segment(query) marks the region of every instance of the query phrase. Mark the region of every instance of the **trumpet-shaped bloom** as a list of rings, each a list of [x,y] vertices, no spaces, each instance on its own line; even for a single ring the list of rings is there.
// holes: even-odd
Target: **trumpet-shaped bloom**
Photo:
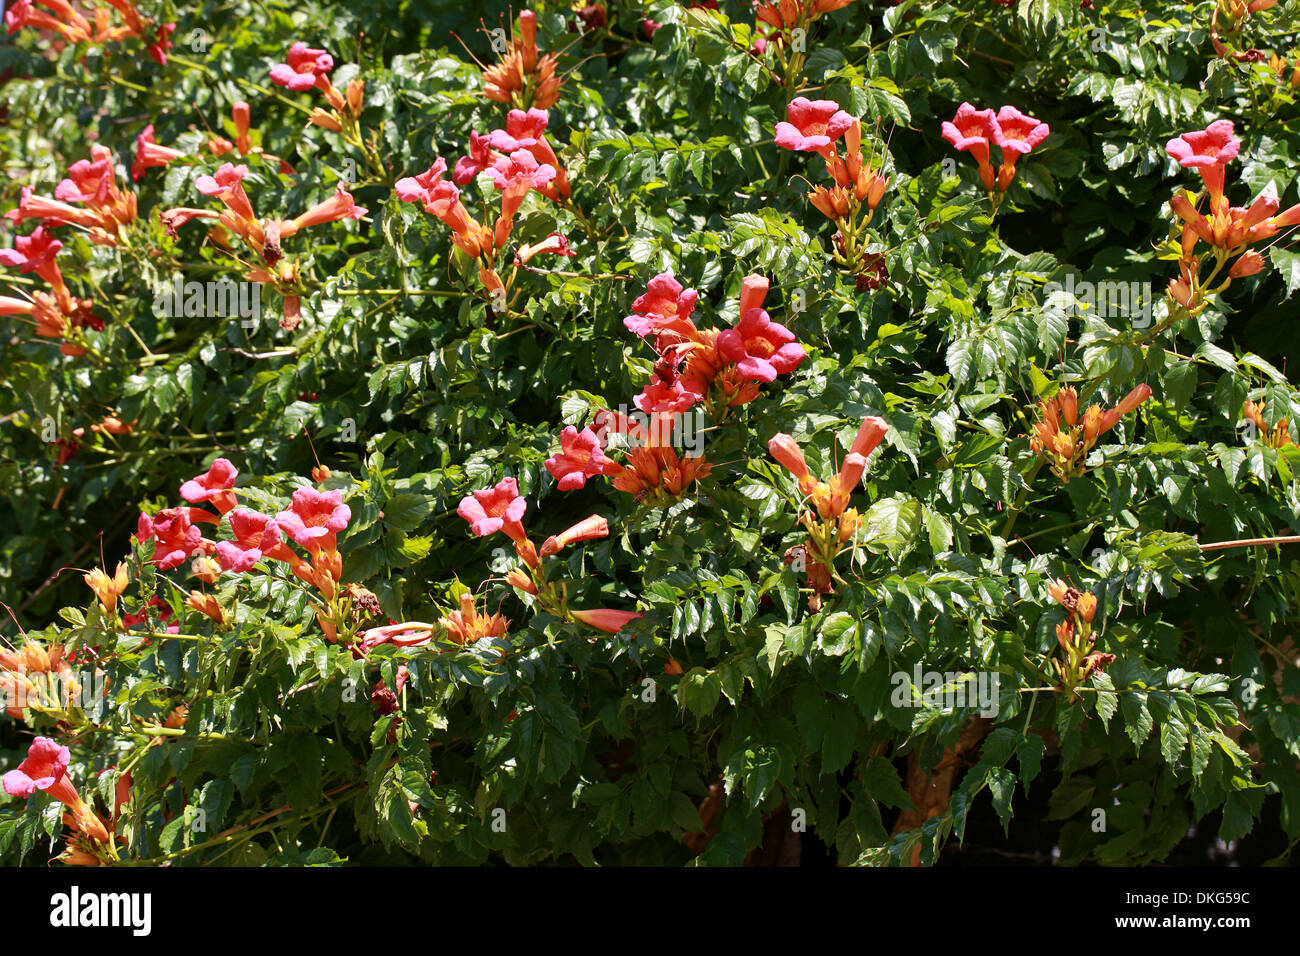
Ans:
[[[507,116],[506,128],[492,131],[490,135],[490,146],[507,154],[522,149],[531,151],[534,146],[544,139],[544,132],[548,125],[549,115],[547,111],[533,108],[526,111],[520,110],[511,110]]]
[[[1185,133],[1167,142],[1167,153],[1185,168],[1199,168],[1218,165],[1224,165],[1237,157],[1242,142],[1234,134],[1233,122],[1226,120],[1219,120],[1212,123],[1204,130]]]
[[[142,513],[138,520],[136,536],[141,543],[152,539],[155,544],[153,563],[161,570],[169,570],[180,565],[191,555],[202,548],[203,540],[200,529],[192,524],[189,509],[166,509],[151,517]]]
[[[68,807],[72,813],[74,826],[93,840],[105,842],[109,837],[102,823],[84,804],[69,776],[70,751],[48,738],[37,736],[29,748],[27,757],[17,768],[5,774],[2,782],[5,792],[12,796],[27,798],[39,790],[45,792]]]
[[[511,196],[517,195],[521,199],[529,190],[539,188],[554,179],[556,172],[555,168],[548,164],[540,164],[530,151],[521,149],[499,158],[495,161],[490,170],[496,187]]]
[[[0,265],[19,268],[21,273],[26,274],[34,272],[47,282],[54,286],[61,286],[63,282],[56,263],[56,257],[63,248],[62,242],[57,239],[42,225],[37,227],[29,236],[15,236],[13,249],[0,250]]]
[[[585,427],[580,432],[573,426],[568,426],[560,433],[561,453],[547,459],[545,465],[548,471],[557,481],[557,488],[563,492],[584,487],[588,478],[605,473],[611,463],[604,454],[600,439],[590,427]]]
[[[452,177],[454,183],[461,186],[466,185],[480,172],[491,168],[498,158],[488,137],[481,136],[475,132],[470,132],[470,154],[457,160]]]
[[[477,490],[460,502],[456,513],[470,523],[473,534],[480,537],[502,530],[515,541],[521,541],[524,537],[521,521],[526,509],[526,502],[519,494],[516,479],[510,477],[504,479],[493,488]]]
[[[556,172],[552,181],[539,187],[539,191],[553,199],[568,198],[571,193],[569,179],[556,154],[544,135],[549,119],[548,111],[542,109],[533,108],[528,110],[510,110],[505,129],[494,130],[490,135],[490,143],[492,148],[508,154],[523,149],[531,153],[540,165],[553,167]]]
[[[722,331],[718,338],[719,351],[729,360],[736,363],[739,371],[751,380],[770,382],[780,375],[794,370],[806,358],[806,352],[795,340],[795,336],[785,327],[772,321],[764,309],[752,309],[743,316],[734,328]]]
[[[220,507],[228,503],[232,508],[235,500],[232,490],[239,472],[237,468],[226,458],[216,458],[205,473],[185,482],[180,488],[180,495],[186,500],[193,503],[208,501],[214,502],[223,512],[230,509]]]
[[[67,803],[62,792],[73,789],[68,777],[68,768],[70,761],[70,750],[45,737],[37,737],[29,747],[28,757],[17,768],[6,773],[3,778],[4,791],[11,796],[22,798],[30,797],[37,791],[50,791],[51,795]]]
[[[698,298],[698,292],[693,289],[686,289],[669,274],[663,273],[651,278],[646,292],[635,300],[632,306],[633,315],[624,318],[624,325],[632,332],[642,338],[653,333],[661,337],[665,333],[675,333],[677,337],[687,337],[696,330],[690,318]]]
[[[977,159],[988,161],[990,140],[993,136],[994,112],[990,109],[978,110],[968,102],[962,102],[951,122],[944,122],[941,127],[943,138],[959,151],[970,151]]]
[[[446,160],[437,157],[433,163],[427,171],[416,176],[401,178],[395,185],[395,190],[400,200],[407,202],[421,203],[426,206],[431,202],[431,195],[432,191],[447,169]]]
[[[686,411],[704,398],[702,393],[694,382],[677,374],[675,369],[671,369],[668,375],[653,375],[651,381],[632,399],[638,409],[648,414],[659,413],[678,413]]]
[[[345,529],[351,517],[350,507],[342,502],[342,492],[337,489],[329,491],[319,491],[311,487],[302,487],[293,492],[291,509],[277,513],[275,520],[280,529],[299,545],[312,549],[323,546],[332,550],[335,533]]]
[[[68,176],[55,187],[55,199],[65,202],[97,203],[106,201],[114,183],[112,152],[98,143],[91,147],[91,160],[77,160],[69,169]]]
[[[810,101],[804,97],[797,97],[788,104],[786,121],[776,123],[775,131],[775,144],[790,150],[829,153],[833,142],[843,135],[853,122],[853,118],[841,109],[836,101],[828,100]]]
[[[274,517],[239,507],[229,513],[229,520],[234,539],[216,543],[215,553],[223,571],[241,573],[250,569],[281,542],[281,530]]]
[[[311,49],[303,42],[299,41],[291,45],[286,58],[288,62],[275,65],[270,72],[271,81],[276,85],[286,87],[295,91],[304,91],[317,85],[318,78],[325,76],[333,69],[333,58],[323,49]]]
[[[1013,106],[1002,106],[991,125],[994,141],[1003,151],[1004,161],[1011,159],[1013,154],[1022,155],[1029,152],[1044,141],[1050,133],[1050,126],[1021,112]]]
[[[281,238],[289,238],[302,229],[348,218],[356,220],[361,218],[369,211],[364,207],[357,206],[350,192],[339,183],[332,197],[315,205],[298,217],[281,225]]]
[[[589,626],[608,633],[617,634],[623,630],[630,622],[643,616],[641,612],[629,612],[603,608],[599,609],[573,609],[569,612],[576,620]]]
[[[138,135],[136,153],[131,172],[133,181],[138,181],[142,179],[147,169],[167,166],[174,160],[182,158],[186,155],[183,151],[157,144],[154,139],[154,125],[150,124]]]

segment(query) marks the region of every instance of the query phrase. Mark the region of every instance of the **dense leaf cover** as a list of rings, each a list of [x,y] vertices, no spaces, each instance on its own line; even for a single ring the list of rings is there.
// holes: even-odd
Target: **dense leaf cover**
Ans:
[[[1294,642],[1300,551],[1286,540],[1299,521],[1295,318],[1299,69],[1295,4],[901,0],[538,5],[531,11],[430,0],[172,4],[10,3],[3,70],[0,290],[0,596],[10,608],[0,655],[1,862],[189,864],[737,864],[810,829],[843,864],[933,864],[989,806],[1006,826],[1033,787],[1050,790],[1052,838],[1063,862],[1159,862],[1208,814],[1231,842],[1267,813],[1300,840],[1300,674]]]

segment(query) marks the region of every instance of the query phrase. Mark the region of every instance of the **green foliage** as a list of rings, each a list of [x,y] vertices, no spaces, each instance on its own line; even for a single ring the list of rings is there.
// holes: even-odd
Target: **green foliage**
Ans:
[[[174,56],[160,68],[134,43],[56,51],[30,27],[0,52],[9,112],[0,128],[1,206],[16,208],[24,184],[47,196],[94,141],[114,149],[123,183],[142,127],[194,158],[145,173],[131,242],[111,249],[61,226],[63,275],[107,323],[90,356],[66,356],[19,324],[0,346],[0,595],[30,639],[100,662],[105,699],[65,718],[28,710],[28,727],[73,745],[73,780],[107,820],[118,778],[130,770],[130,798],[115,821],[121,858],[178,864],[739,864],[764,841],[764,824],[795,811],[844,864],[932,864],[989,807],[1004,828],[1041,787],[1064,863],[1136,864],[1164,860],[1193,823],[1212,816],[1224,840],[1240,839],[1268,809],[1300,840],[1300,676],[1293,642],[1300,571],[1295,545],[1203,546],[1288,535],[1300,519],[1297,446],[1271,447],[1240,419],[1248,399],[1295,438],[1300,401],[1285,360],[1299,353],[1300,257],[1276,240],[1260,275],[1237,280],[1196,317],[1171,324],[1164,290],[1179,268],[1172,191],[1200,184],[1165,155],[1166,140],[1230,117],[1244,143],[1228,183],[1236,206],[1271,187],[1285,208],[1296,202],[1296,91],[1262,64],[1216,58],[1205,5],[1152,10],[1135,3],[855,3],[815,21],[799,76],[749,52],[757,35],[750,4],[607,3],[607,27],[578,33],[567,5],[539,4],[540,48],[558,52],[566,83],[546,131],[574,185],[571,207],[528,196],[510,247],[563,231],[577,256],[519,271],[510,310],[495,309],[438,219],[394,197],[394,182],[468,152],[468,134],[503,127],[506,107],[482,96],[479,68],[496,56],[475,20],[510,31],[505,5],[403,0],[177,7]],[[697,325],[731,327],[744,275],[769,276],[768,311],[801,341],[809,357],[705,434],[713,472],[667,508],[638,502],[603,479],[560,493],[544,465],[564,428],[631,401],[657,357],[621,323],[652,276],[667,271],[698,292]],[[320,459],[353,516],[340,540],[343,582],[364,585],[380,604],[370,624],[439,621],[469,592],[512,622],[504,638],[465,645],[377,646],[362,658],[322,633],[305,586],[286,571],[228,575],[208,590],[231,616],[225,629],[185,604],[190,565],[160,573],[131,538],[139,512],[177,505],[176,489],[221,455],[240,466],[240,504],[274,515]],[[229,159],[207,151],[210,133],[234,139],[230,105],[250,101],[256,146],[245,187],[263,219],[291,219],[347,181],[366,218],[306,230],[283,243],[302,263],[302,326],[160,314],[154,296],[174,282],[245,275],[197,223],[167,235],[159,211],[210,204],[194,183]],[[776,148],[771,129],[798,94],[835,99],[855,117],[891,182],[871,226],[890,279],[872,291],[836,265],[831,223],[805,200],[806,182],[825,181],[819,157]],[[557,617],[503,580],[519,562],[503,537],[474,538],[455,510],[463,497],[511,476],[529,503],[524,525],[538,542],[592,513],[607,517],[611,534],[543,559],[569,586],[570,605],[643,611],[618,637]],[[766,448],[777,431],[798,441],[815,476],[833,475],[869,414],[891,425],[853,499],[861,530],[820,610],[786,553],[804,540],[801,493]],[[1016,106],[1052,125],[994,217],[969,157],[944,143],[939,126],[963,103]],[[1108,408],[1144,382],[1153,396],[1092,448],[1084,475],[1061,483],[1029,447],[1035,404],[1066,383]],[[297,39],[334,54],[336,87],[359,75],[379,169],[341,135],[305,122],[321,94],[272,87],[266,73]],[[1097,596],[1096,649],[1116,656],[1071,696],[1058,687],[1057,577]],[[59,804],[41,794],[0,804],[0,861],[43,865],[62,826]],[[1066,280],[1132,282],[1147,290],[1148,319],[1069,307],[1043,290]],[[149,614],[141,627],[115,627],[81,581],[101,560],[131,564],[125,610]],[[927,695],[927,673],[996,677],[992,712]],[[1247,22],[1248,44],[1292,58],[1296,16],[1282,5]],[[962,754],[949,799],[920,819],[908,783]],[[18,723],[0,716],[3,770],[23,759]],[[497,203],[483,176],[461,188],[475,216]],[[0,295],[33,291],[36,279],[7,268]],[[129,435],[93,431],[108,414],[133,425]],[[376,687],[397,688],[396,712],[382,714]]]

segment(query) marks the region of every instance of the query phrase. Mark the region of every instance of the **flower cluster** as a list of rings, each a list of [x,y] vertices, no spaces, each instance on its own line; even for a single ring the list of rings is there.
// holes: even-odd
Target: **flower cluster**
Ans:
[[[0,296],[0,315],[25,316],[38,336],[59,340],[61,353],[73,356],[85,355],[91,347],[86,330],[102,331],[105,323],[91,312],[93,303],[89,300],[77,298],[68,289],[56,261],[64,244],[52,236],[45,225],[40,225],[29,236],[16,236],[14,249],[0,250],[0,265],[18,268],[23,274],[34,273],[48,283],[50,290],[35,290],[26,298]]]
[[[881,256],[866,253],[871,239],[868,227],[889,183],[873,154],[865,158],[863,153],[861,121],[850,116],[833,100],[810,101],[798,96],[787,105],[787,120],[775,125],[775,143],[785,149],[819,153],[825,161],[827,172],[834,182],[832,186],[815,186],[809,194],[810,202],[839,227],[834,239],[834,258],[859,278],[859,289],[878,289],[888,279]],[[844,136],[845,153],[843,159],[839,156],[835,143]]]
[[[1262,443],[1268,447],[1277,449],[1293,445],[1289,430],[1288,417],[1282,416],[1270,429],[1265,422],[1263,416],[1265,401],[1256,402],[1248,400],[1244,402],[1243,417],[1254,425]]]
[[[1262,253],[1248,246],[1275,237],[1281,229],[1300,224],[1300,203],[1280,213],[1278,198],[1261,193],[1248,208],[1231,206],[1225,191],[1225,166],[1238,156],[1241,144],[1230,120],[1217,120],[1204,130],[1185,133],[1167,143],[1167,153],[1183,167],[1199,171],[1208,199],[1208,215],[1199,209],[1200,199],[1189,191],[1179,190],[1170,201],[1170,207],[1182,222],[1179,246],[1179,277],[1170,281],[1167,293],[1172,318],[1184,318],[1196,315],[1206,307],[1211,297],[1227,288],[1234,279],[1253,275],[1263,270],[1265,263]],[[1209,250],[1197,251],[1201,240],[1209,246]],[[1211,262],[1213,267],[1203,276],[1204,267]]]
[[[518,16],[518,31],[508,42],[497,63],[484,69],[484,95],[489,99],[526,110],[531,108],[548,109],[558,101],[563,79],[556,73],[557,61],[553,54],[539,55],[537,44],[537,17],[533,11],[525,10]]]
[[[66,710],[72,707],[80,688],[76,674],[72,669],[70,657],[62,644],[40,645],[28,640],[22,647],[11,650],[0,650],[0,705],[6,714],[16,720],[23,720],[27,709],[49,714],[57,720],[67,719]]]
[[[650,382],[632,399],[638,412],[632,415],[602,409],[592,424],[579,431],[571,425],[561,432],[561,451],[545,463],[561,490],[581,489],[588,478],[601,474],[611,478],[615,487],[634,495],[637,501],[659,506],[677,498],[694,482],[707,476],[713,466],[701,455],[680,455],[674,445],[674,434],[682,431],[686,413],[699,403],[714,422],[722,422],[731,410],[758,398],[760,385],[794,370],[807,355],[791,331],[772,320],[763,306],[770,282],[759,274],[743,278],[737,323],[730,329],[700,329],[691,318],[699,295],[669,275],[660,273],[649,282],[646,293],[634,300],[633,315],[624,318],[626,328],[649,342],[657,355]],[[606,440],[612,433],[626,437],[628,448],[622,464],[605,456]]]
[[[529,192],[535,191],[560,204],[568,203],[572,192],[569,179],[544,133],[550,117],[544,109],[511,110],[504,129],[496,129],[486,135],[470,132],[470,152],[456,162],[450,183],[442,178],[448,165],[439,157],[425,173],[397,181],[395,189],[400,200],[419,204],[450,227],[454,246],[479,263],[479,277],[486,291],[503,307],[515,274],[504,280],[497,271],[498,255],[506,249],[518,210]],[[459,188],[486,171],[501,194],[500,212],[491,228],[475,219],[461,202]],[[572,256],[566,237],[554,233],[546,241],[517,249],[515,265],[523,265],[541,252]]]
[[[883,419],[873,416],[864,418],[838,473],[827,481],[819,480],[811,474],[801,449],[790,434],[778,433],[768,441],[769,454],[795,478],[800,492],[812,509],[800,508],[799,522],[809,534],[806,543],[787,552],[787,562],[806,571],[808,585],[812,592],[809,598],[809,609],[815,612],[821,609],[823,594],[833,592],[834,562],[843,549],[851,545],[861,523],[858,510],[848,507],[851,495],[860,482],[870,456],[883,439],[889,427]]]
[[[118,189],[112,151],[95,143],[91,148],[91,159],[77,161],[69,168],[67,176],[57,185],[53,199],[36,195],[32,186],[23,186],[19,206],[6,215],[12,222],[19,223],[27,219],[39,219],[47,227],[70,225],[85,229],[90,242],[111,247],[119,244],[124,228],[137,218],[137,197],[132,191]]]
[[[1066,613],[1066,620],[1056,626],[1057,640],[1064,654],[1064,661],[1052,659],[1068,701],[1073,699],[1077,688],[1089,680],[1094,673],[1104,671],[1115,659],[1115,655],[1094,650],[1096,639],[1092,626],[1098,603],[1094,594],[1079,591],[1062,580],[1056,578],[1048,586],[1049,595],[1062,606]]]
[[[1216,0],[1216,6],[1211,18],[1210,35],[1216,54],[1225,59],[1231,58],[1240,62],[1258,62],[1264,60],[1264,54],[1255,48],[1238,49],[1239,40],[1251,15],[1273,8],[1279,0]]]
[[[632,620],[641,617],[641,613],[604,609],[575,609],[569,607],[567,583],[550,580],[544,561],[574,543],[608,537],[609,527],[605,518],[593,514],[559,534],[548,537],[539,550],[528,537],[522,524],[527,502],[520,496],[515,478],[505,478],[494,487],[475,491],[460,502],[457,513],[469,523],[473,533],[480,538],[500,531],[511,539],[524,566],[511,570],[506,579],[509,584],[543,610],[562,620],[575,621],[615,635]],[[473,603],[463,598],[457,630],[447,629],[460,638],[459,644],[475,632],[470,626],[481,618],[468,616]],[[499,628],[504,632],[505,622]]]
[[[69,775],[70,750],[49,738],[38,736],[29,747],[27,758],[15,769],[4,774],[2,782],[4,791],[11,796],[26,799],[40,791],[64,804],[69,810],[64,822],[73,828],[64,862],[91,865],[117,860],[117,855],[105,821],[83,801]]]
[[[1289,65],[1287,60],[1276,54],[1269,59],[1269,68],[1277,76],[1279,84],[1288,87],[1292,90],[1300,90],[1300,58],[1294,58]],[[1290,66],[1289,76],[1287,75]]]
[[[224,163],[215,175],[198,176],[196,187],[201,194],[218,199],[225,208],[223,212],[200,208],[178,207],[160,213],[160,218],[172,235],[179,227],[196,218],[214,221],[217,228],[213,230],[213,240],[230,250],[230,233],[240,237],[251,254],[252,260],[246,263],[233,253],[250,281],[271,285],[284,296],[283,315],[279,325],[288,330],[296,329],[300,321],[299,259],[284,256],[281,243],[305,228],[346,219],[360,219],[368,210],[356,205],[349,191],[339,182],[333,196],[313,206],[294,219],[259,221],[242,184],[249,171],[247,166]]]
[[[120,14],[122,22],[115,25],[107,7],[96,6],[92,20],[88,20],[70,0],[15,0],[5,6],[5,21],[8,33],[13,34],[25,25],[59,34],[65,43],[103,46],[130,38],[137,38],[146,45],[147,52],[160,66],[167,63],[166,51],[172,47],[170,37],[175,29],[176,23],[159,24],[142,16],[130,0],[106,0],[107,4]],[[37,3],[46,9],[38,9]]]
[[[351,612],[355,596],[339,586],[343,566],[336,537],[351,521],[351,511],[338,489],[323,491],[308,485],[294,490],[290,507],[272,516],[239,506],[235,483],[239,472],[228,459],[217,458],[206,473],[182,484],[179,495],[192,505],[211,503],[217,515],[201,507],[168,508],[152,516],[142,513],[137,524],[136,541],[154,543],[152,562],[161,570],[172,570],[192,558],[191,573],[207,586],[217,583],[223,573],[241,574],[252,570],[264,560],[284,563],[296,578],[314,587],[320,596],[315,608],[317,619],[328,639],[349,638],[356,622]],[[187,595],[186,604],[225,627],[231,618],[213,594],[194,589]],[[203,537],[199,524],[228,527],[231,538],[217,541]],[[306,551],[306,558],[289,547],[290,541]]]
[[[1085,474],[1087,456],[1102,435],[1117,425],[1123,416],[1135,410],[1151,396],[1151,387],[1142,383],[1135,388],[1115,407],[1107,410],[1096,404],[1088,406],[1080,415],[1077,391],[1072,387],[1061,387],[1053,398],[1038,402],[1038,419],[1029,435],[1031,449],[1043,458],[1063,483]]]
[[[992,109],[977,110],[970,102],[962,102],[951,122],[942,123],[942,135],[957,151],[968,151],[977,162],[980,181],[988,193],[995,214],[1015,178],[1017,161],[1043,142],[1051,132],[1049,126],[1009,105],[1003,107],[995,114]],[[1001,163],[995,174],[990,151],[992,145],[998,146],[1001,154]]]
[[[374,161],[377,154],[374,145],[365,143],[360,121],[364,105],[365,82],[360,78],[352,79],[343,94],[334,87],[328,76],[335,66],[332,56],[323,49],[313,49],[300,41],[292,44],[287,53],[286,62],[271,67],[270,76],[273,84],[297,92],[317,88],[324,96],[330,109],[314,108],[309,116],[309,122],[313,125],[340,133],[348,143],[362,150],[382,173],[383,166]],[[246,155],[249,149],[242,145],[239,152]]]
[[[807,38],[814,22],[826,14],[848,6],[855,0],[753,0],[756,22],[754,53],[763,57],[770,49],[785,79],[787,88],[799,77],[806,61]]]

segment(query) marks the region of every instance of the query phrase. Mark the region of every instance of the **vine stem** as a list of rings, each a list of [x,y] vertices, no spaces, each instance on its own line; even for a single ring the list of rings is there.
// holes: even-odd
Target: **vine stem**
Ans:
[[[1208,551],[1223,550],[1235,547],[1260,546],[1273,546],[1285,544],[1300,544],[1300,535],[1240,539],[1208,543],[1197,543],[1202,552]]]
[[[420,296],[425,295],[458,298],[467,298],[476,297],[475,293],[453,290],[425,289],[338,289],[332,294],[341,296],[358,295],[387,296]]]
[[[273,90],[250,81],[243,77],[235,76],[233,81],[265,96],[271,97],[292,108],[308,115],[312,114],[312,109]],[[196,70],[209,76],[216,76],[216,72],[209,67],[183,56],[169,53],[170,60],[188,69]]]
[[[264,827],[257,827],[257,824],[292,811],[292,805],[286,805],[278,809],[257,818],[249,823],[226,830],[209,840],[150,860],[140,860],[138,865],[157,865],[161,862],[187,855],[194,852],[227,843],[238,837],[248,838],[276,828],[289,821],[279,821]],[[305,822],[338,805],[343,799],[339,799],[302,812],[291,819]],[[354,783],[344,785],[325,794],[328,798],[359,785]]]

